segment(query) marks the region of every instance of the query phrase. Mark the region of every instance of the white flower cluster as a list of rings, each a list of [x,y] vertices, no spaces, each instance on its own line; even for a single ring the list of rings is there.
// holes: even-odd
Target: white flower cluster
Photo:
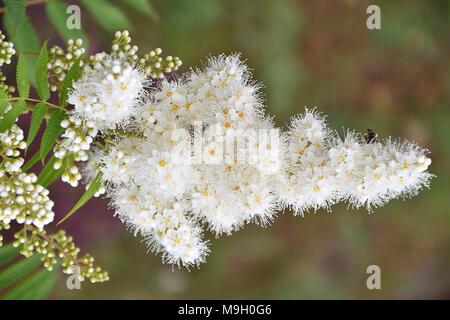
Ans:
[[[293,119],[288,131],[280,133],[274,126],[272,120],[264,115],[264,107],[259,95],[259,86],[252,81],[248,70],[237,55],[211,58],[203,70],[194,70],[175,81],[161,80],[158,87],[149,92],[145,91],[141,75],[130,70],[122,77],[123,66],[117,69],[120,80],[114,76],[115,63],[111,60],[99,69],[87,70],[87,76],[75,86],[70,102],[75,105],[74,114],[84,121],[92,121],[97,128],[114,128],[121,124],[128,135],[118,133],[110,138],[104,149],[92,157],[95,167],[99,165],[112,205],[121,219],[137,233],[142,234],[149,242],[152,250],[163,253],[163,260],[176,265],[193,266],[203,262],[208,252],[208,241],[203,239],[201,226],[205,226],[217,236],[232,233],[248,223],[255,222],[264,226],[271,221],[277,211],[289,206],[299,215],[310,209],[328,208],[337,201],[349,201],[353,206],[370,208],[383,204],[390,199],[412,195],[428,184],[432,175],[426,172],[431,160],[426,157],[426,150],[407,142],[383,141],[367,141],[351,132],[342,140],[327,127],[324,118],[314,111],[306,109],[305,113]],[[126,81],[130,94],[122,92],[120,81]],[[105,79],[105,69],[113,75],[105,82],[98,79]],[[238,140],[228,143],[226,138],[230,135]],[[113,109],[118,100],[121,110]],[[245,154],[244,161],[240,161],[239,154]]]
[[[131,123],[139,105],[141,105],[147,93],[145,89],[151,82],[152,78],[163,78],[165,73],[175,72],[182,63],[178,57],[171,56],[161,57],[162,50],[158,48],[142,55],[138,55],[138,47],[131,44],[131,39],[129,31],[116,31],[110,54],[102,52],[90,56],[86,59],[79,62],[83,66],[81,77],[75,81],[67,101],[75,107],[68,112],[67,118],[61,124],[65,131],[54,150],[57,160],[54,165],[55,170],[65,165],[65,170],[62,176],[62,180],[76,187],[81,177],[78,168],[74,163],[78,161],[86,161],[88,157],[87,153],[98,133],[102,132],[102,138],[111,134],[116,136],[118,131]],[[52,87],[56,88],[64,78],[68,69],[86,51],[82,47],[82,40],[69,40],[67,44],[67,52],[55,45],[50,51],[48,68],[56,75],[57,80]]]
[[[28,174],[19,172],[24,161],[20,156],[20,149],[26,149],[26,144],[23,140],[23,132],[15,123],[11,128],[0,134],[0,228],[9,228],[9,224],[14,220],[20,224],[32,224],[41,229],[47,224],[53,221],[54,215],[52,210],[53,202],[48,198],[49,191],[40,185],[36,184],[37,179],[36,175],[32,173]]]
[[[430,175],[425,171],[430,163],[423,150],[410,144],[388,143],[366,143],[351,133],[341,142],[326,126],[324,119],[309,109],[301,116],[294,119],[288,132],[282,134],[276,146],[266,139],[259,139],[258,144],[268,151],[272,145],[278,149],[277,158],[270,158],[265,154],[254,164],[221,161],[230,153],[235,156],[235,148],[222,150],[223,141],[217,138],[218,132],[224,134],[232,130],[273,129],[273,123],[263,115],[263,107],[258,95],[258,87],[250,80],[248,71],[236,56],[221,56],[210,60],[205,70],[192,72],[179,81],[163,81],[147,102],[141,105],[134,117],[136,126],[142,130],[144,138],[120,138],[101,159],[103,177],[109,186],[109,195],[119,216],[134,229],[149,238],[153,249],[163,252],[167,262],[189,266],[202,262],[208,250],[205,242],[201,237],[201,224],[205,223],[216,235],[229,234],[249,222],[257,222],[263,225],[271,220],[275,212],[283,206],[291,206],[297,213],[329,206],[337,201],[348,200],[357,207],[379,205],[392,198],[413,193],[428,182]],[[174,141],[175,133],[180,127],[202,133],[202,163],[194,163],[176,151],[180,141]],[[190,125],[200,121],[203,127],[197,130]],[[257,152],[250,148],[251,155]]]
[[[73,115],[82,120],[90,122],[97,129],[114,129],[127,123],[132,115],[139,101],[144,88],[147,82],[144,74],[125,59],[118,56],[110,56],[104,53],[100,53],[95,56],[95,61],[92,66],[85,65],[83,77],[73,85],[73,90],[69,97],[69,103],[74,105]]]
[[[323,117],[313,111],[306,110],[303,115],[293,120],[288,135],[289,164],[280,176],[278,191],[279,197],[284,205],[292,207],[296,213],[303,214],[305,210],[324,208],[329,209],[330,205],[340,201],[347,201],[353,206],[358,208],[362,206],[366,207],[370,212],[372,208],[385,204],[390,199],[415,195],[420,188],[428,185],[432,175],[426,171],[432,160],[426,157],[427,151],[409,142],[395,141],[388,139],[382,143],[376,140],[367,141],[353,132],[348,132],[343,139],[327,128]]]
[[[152,92],[150,98],[139,107],[134,117],[134,127],[140,128],[144,137],[121,137],[101,158],[103,178],[109,187],[109,195],[119,216],[132,227],[150,240],[152,249],[163,252],[165,261],[184,266],[196,265],[203,261],[208,250],[206,241],[202,239],[201,223],[205,222],[215,234],[230,233],[250,221],[258,221],[264,224],[270,220],[278,205],[272,180],[276,172],[238,163],[205,166],[201,163],[194,163],[181,152],[177,152],[177,147],[190,145],[190,134],[175,139],[177,130],[181,128],[193,129],[191,124],[197,121],[210,128],[204,132],[205,158],[221,157],[217,134],[232,129],[246,129],[273,128],[271,121],[264,117],[257,87],[250,80],[248,71],[236,56],[226,57],[222,56],[212,60],[204,71],[191,72],[184,80],[171,82],[163,80],[158,90]]]
[[[88,161],[88,150],[100,130],[113,130],[128,123],[135,111],[137,105],[141,99],[141,95],[148,82],[144,74],[127,60],[124,55],[119,54],[111,56],[103,52],[90,57],[90,64],[85,65],[82,78],[74,84],[68,100],[74,107],[69,113],[67,119],[62,120],[61,125],[65,130],[61,137],[61,141],[54,147],[54,155],[58,160],[54,164],[54,168],[58,169],[62,166],[64,159],[68,156],[72,157],[70,164],[63,173],[62,180],[75,188],[82,176],[74,161]],[[128,51],[133,50],[128,47]]]

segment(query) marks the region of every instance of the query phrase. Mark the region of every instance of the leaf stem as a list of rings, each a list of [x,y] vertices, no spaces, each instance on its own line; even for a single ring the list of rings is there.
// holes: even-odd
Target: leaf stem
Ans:
[[[28,98],[12,97],[14,98],[10,98],[6,99],[9,101],[13,101],[22,100],[22,99],[26,101],[38,103],[43,103],[49,106],[50,107],[58,109],[64,111],[66,111],[66,109],[62,107],[51,103],[47,101],[40,100],[38,99]]]
[[[22,51],[20,52],[21,51],[17,52],[26,56],[39,56],[39,52],[34,52]]]

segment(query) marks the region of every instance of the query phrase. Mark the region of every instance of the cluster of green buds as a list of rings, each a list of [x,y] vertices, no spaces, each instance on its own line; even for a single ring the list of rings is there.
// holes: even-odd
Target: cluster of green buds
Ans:
[[[13,46],[12,42],[5,41],[5,36],[0,30],[0,67],[1,67],[5,64],[9,64],[11,63],[11,59],[15,53],[16,52]],[[0,90],[6,93],[12,93],[15,91],[15,87],[6,84],[6,76],[2,73],[4,72],[0,71]]]
[[[162,57],[162,49],[158,48],[149,52],[139,57],[137,53],[138,49],[137,45],[131,45],[132,40],[127,30],[123,31],[117,31],[113,40],[111,53],[114,54],[123,55],[132,62],[137,62],[137,65],[141,67],[144,72],[153,78],[163,78],[165,73],[170,73],[177,70],[182,65],[182,61],[178,57],[170,56]]]
[[[8,228],[10,223],[15,220],[18,224],[33,225],[40,229],[54,220],[54,213],[52,209],[54,204],[48,197],[49,191],[37,183],[37,176],[33,173],[24,173],[20,171],[24,160],[20,155],[20,150],[26,149],[23,132],[15,123],[10,129],[0,134],[0,220],[4,228]]]
[[[15,50],[12,42],[5,41],[5,36],[0,30],[0,68],[4,64],[10,64],[12,56],[14,55],[16,51]]]
[[[1,177],[0,188],[1,205],[0,208],[0,220],[6,225],[15,220],[18,224],[33,225],[40,229],[54,220],[54,213],[52,210],[54,203],[48,198],[49,191],[37,183],[37,176],[33,173],[20,173],[15,175]]]
[[[21,253],[27,257],[37,253],[42,255],[41,259],[45,268],[51,271],[56,264],[60,261],[63,272],[67,274],[73,274],[78,267],[78,281],[90,280],[91,283],[109,281],[109,277],[108,273],[99,267],[94,265],[94,258],[88,254],[79,257],[80,249],[74,243],[72,237],[67,235],[62,229],[54,234],[47,235],[45,231],[35,228],[25,228],[15,234],[14,247],[22,246]]]
[[[3,199],[9,196],[9,189],[11,189],[10,174],[19,170],[24,161],[20,156],[20,149],[24,149],[25,147],[23,140],[23,132],[14,124],[10,129],[5,131],[0,134],[0,204],[3,204]],[[5,41],[5,36],[0,30],[0,67],[6,64],[10,64],[12,56],[16,53],[12,42]],[[0,230],[9,229],[11,220],[10,216],[17,214],[16,210],[11,211],[9,207],[5,205],[0,205]],[[0,70],[0,90],[8,95],[14,92],[15,88],[6,84],[6,77]],[[0,112],[0,120],[2,120],[5,114],[12,109],[12,104],[6,104]],[[2,246],[3,235],[0,235],[0,246]]]
[[[53,166],[56,171],[62,166],[64,160],[70,160],[66,166],[61,180],[68,183],[74,187],[78,186],[78,183],[82,176],[75,162],[88,160],[88,151],[96,136],[98,131],[93,124],[75,117],[70,115],[60,123],[61,127],[65,129],[58,144],[54,148],[54,155],[57,159]]]
[[[12,173],[19,172],[21,167],[24,163],[24,159],[20,155],[20,150],[24,150],[26,147],[25,141],[23,141],[24,137],[23,131],[16,125],[14,124],[11,128],[0,134],[0,178],[2,177],[7,173]],[[9,105],[6,110],[12,107]]]
[[[2,91],[6,93],[14,93],[15,91],[15,87],[10,85],[6,84],[6,76],[2,73],[4,72],[0,71],[0,91]]]
[[[62,181],[68,183],[73,187],[77,187],[78,185],[78,181],[81,180],[81,173],[80,173],[77,165],[71,162],[70,166],[66,166],[66,167],[63,174],[62,173],[61,179]]]
[[[112,42],[111,53],[114,54],[116,53],[123,54],[131,61],[136,61],[138,58],[137,53],[138,47],[135,45],[131,45],[131,36],[130,38],[129,33],[126,29],[125,31],[118,31],[115,33],[115,37],[113,41]]]
[[[162,51],[161,47],[151,51],[147,54],[145,54],[138,60],[138,65],[142,67],[144,71],[148,74],[153,78],[163,78],[165,73],[169,73],[177,70],[182,65],[182,61],[177,57],[171,56],[166,56],[164,59],[161,55]]]
[[[54,221],[53,202],[49,197],[49,191],[39,183],[39,179],[36,174],[23,171],[24,160],[21,151],[27,148],[22,129],[14,123],[7,129],[0,133],[0,230],[9,230],[13,222],[22,227],[15,234],[14,246],[21,248],[21,253],[27,257],[36,254],[40,255],[45,268],[52,270],[56,264],[61,265],[64,272],[68,274],[73,274],[76,267],[79,281],[88,280],[92,282],[101,282],[109,280],[108,273],[95,265],[93,257],[87,254],[80,257],[80,249],[74,245],[73,239],[62,230],[54,234],[48,234],[44,228],[50,223]],[[82,177],[73,161],[87,161],[86,145],[91,143],[96,133],[92,132],[92,128],[71,120],[64,121],[61,125],[66,128],[62,143],[73,143],[70,154],[62,153],[55,149],[55,156],[59,155],[61,159],[55,160],[54,169],[62,165],[62,160],[71,162],[64,169],[63,180],[73,183]],[[50,87],[52,91],[58,90],[68,71],[75,61],[85,53],[81,40],[68,40],[66,51],[56,46],[49,50],[48,66]],[[12,43],[4,41],[5,37],[0,31],[0,66],[10,63],[12,57],[15,53]],[[16,90],[5,83],[6,78],[0,70],[0,89],[2,93],[2,100],[13,99],[10,94]],[[13,104],[3,102],[0,111],[0,121],[5,120],[5,116],[13,109]],[[82,130],[82,133],[71,131],[69,126]],[[0,235],[0,246],[2,245],[3,235]]]
[[[50,88],[53,92],[57,91],[60,85],[64,79],[67,72],[75,61],[79,58],[85,53],[85,48],[81,46],[83,45],[82,39],[77,39],[75,40],[71,39],[67,41],[67,46],[66,50],[65,50],[58,46],[53,46],[49,51],[48,64],[48,68],[50,72]]]
[[[37,176],[33,173],[25,173],[20,171],[24,160],[20,156],[20,150],[26,149],[23,132],[15,123],[10,129],[0,134],[0,229],[10,229],[10,223],[15,222],[24,226],[21,230],[15,234],[14,246],[22,246],[21,253],[27,257],[36,253],[41,254],[42,263],[48,270],[52,270],[59,258],[64,272],[68,274],[73,273],[74,267],[79,267],[79,281],[87,279],[92,282],[103,282],[109,279],[107,272],[94,265],[94,259],[89,255],[78,257],[80,249],[74,245],[73,239],[62,230],[53,235],[47,235],[43,227],[54,220],[53,203],[48,197],[49,191],[37,183]],[[0,236],[0,247],[2,244],[3,236]]]

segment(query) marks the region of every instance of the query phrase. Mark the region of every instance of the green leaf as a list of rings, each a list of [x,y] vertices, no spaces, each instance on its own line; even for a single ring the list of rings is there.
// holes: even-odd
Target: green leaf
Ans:
[[[55,1],[50,1],[46,3],[46,12],[49,19],[53,26],[58,32],[61,37],[66,40],[75,39],[82,38],[86,48],[87,46],[88,48],[87,37],[84,32],[80,29],[69,29],[66,24],[68,15],[66,11],[67,9],[67,4],[54,0]]]
[[[53,183],[56,179],[62,175],[64,171],[68,161],[66,157],[64,160],[63,158],[61,167],[59,169],[55,170],[53,166],[55,162],[59,160],[53,156],[52,156],[48,162],[46,164],[40,173],[36,182],[38,184],[44,186],[42,187],[47,187]]]
[[[61,110],[56,111],[52,112],[49,119],[41,140],[40,151],[39,149],[40,154],[40,158],[43,163],[46,156],[51,149],[55,142],[57,138],[64,130],[61,126],[61,122],[64,118],[65,112]]]
[[[132,8],[143,13],[149,17],[156,21],[159,20],[159,17],[153,6],[149,1],[145,0],[120,0],[126,5],[127,5]]]
[[[20,100],[13,104],[13,108],[4,115],[2,120],[0,120],[0,133],[1,133],[7,130],[12,127],[12,126],[16,121],[19,116],[26,108],[26,104],[24,100]]]
[[[65,78],[64,78],[59,97],[59,102],[60,106],[65,107],[67,103],[69,91],[73,88],[72,87],[73,82],[77,80],[79,75],[80,69],[80,63],[81,57],[74,61],[72,65],[66,74]]]
[[[7,11],[4,15],[4,26],[7,31],[10,38],[13,42],[17,52],[35,52],[40,50],[40,44],[41,42],[33,26],[29,20],[26,15],[20,25],[16,27],[16,23],[12,15]],[[32,56],[27,56],[26,59],[30,73],[30,74],[34,74],[36,59],[36,57]],[[34,77],[30,80],[34,81]]]
[[[9,102],[9,98],[7,94],[4,92],[0,90],[0,116],[2,116],[5,111],[7,106]]]
[[[130,22],[125,14],[118,8],[111,3],[105,0],[98,0],[94,1],[90,0],[82,0],[81,2],[94,17],[97,22],[106,30],[112,32],[117,30],[126,29],[130,27]]]
[[[28,72],[28,67],[25,58],[23,54],[19,54],[19,59],[17,64],[16,79],[19,95],[22,98],[28,98],[30,91],[30,80]]]
[[[22,23],[24,18],[25,18],[25,4],[24,0],[3,0],[8,12],[9,12],[14,19],[16,24],[16,26],[18,26]]]
[[[14,258],[19,255],[20,249],[20,247],[14,247],[12,243],[10,243],[10,244],[0,247],[0,266],[5,264],[7,263]]]
[[[0,290],[4,289],[13,285],[31,273],[34,269],[38,267],[41,262],[40,259],[40,255],[34,254],[32,257],[24,258],[13,264],[1,270],[0,271]]]
[[[34,107],[32,111],[32,115],[31,119],[30,128],[28,133],[27,142],[27,146],[30,146],[35,137],[46,114],[48,110],[48,106],[44,103],[37,103]]]
[[[35,153],[32,158],[29,159],[22,167],[22,172],[25,172],[29,170],[35,163],[39,161],[40,157],[40,153],[39,151]]]
[[[35,77],[36,89],[38,93],[40,98],[44,101],[48,100],[50,96],[50,93],[48,81],[48,57],[47,42],[45,42],[41,50],[36,63],[36,70]]]
[[[101,173],[99,172],[93,180],[88,188],[78,201],[74,206],[65,216],[65,217],[58,222],[58,225],[65,221],[66,220],[89,200],[91,199],[100,188],[102,185],[101,177]]]
[[[57,279],[57,275],[56,268],[51,271],[46,270],[48,269],[43,269],[37,272],[33,275],[4,294],[3,299],[8,300],[34,300],[45,299],[51,291],[55,284]]]

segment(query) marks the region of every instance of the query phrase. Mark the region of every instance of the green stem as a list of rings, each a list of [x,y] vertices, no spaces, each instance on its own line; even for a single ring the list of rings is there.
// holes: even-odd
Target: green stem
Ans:
[[[12,97],[14,98],[9,98],[6,100],[11,101],[24,100],[26,101],[38,103],[43,103],[49,106],[50,107],[58,109],[64,111],[66,111],[66,109],[60,106],[50,103],[46,101],[40,100],[38,99],[28,98]]]
[[[22,51],[18,53],[25,55],[26,56],[35,56],[35,57],[39,56],[39,52],[32,52]]]

